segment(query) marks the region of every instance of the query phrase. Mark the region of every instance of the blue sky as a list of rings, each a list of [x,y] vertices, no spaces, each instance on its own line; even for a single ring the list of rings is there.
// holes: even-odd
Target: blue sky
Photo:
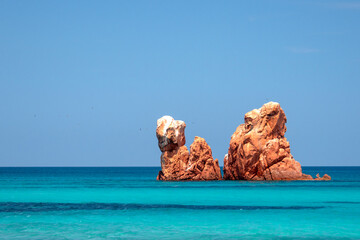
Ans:
[[[126,1],[2,1],[0,6],[0,166],[160,166],[160,155],[155,134],[156,120],[165,114],[186,121],[187,147],[191,144],[195,136],[204,137],[212,148],[214,157],[219,159],[221,166],[232,134],[243,119],[245,113],[270,101],[278,101],[288,117],[286,136],[295,159],[305,166],[342,166],[360,165],[358,153],[360,131],[358,125],[360,117],[360,1]]]

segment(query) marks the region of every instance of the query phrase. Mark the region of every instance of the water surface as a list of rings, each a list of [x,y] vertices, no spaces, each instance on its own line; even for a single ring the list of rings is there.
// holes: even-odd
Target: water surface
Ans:
[[[328,173],[334,179],[329,182],[304,181],[284,182],[254,182],[232,181],[194,182],[160,182],[155,180],[159,168],[0,168],[0,239],[360,239],[360,167],[303,167],[303,172],[311,175]]]

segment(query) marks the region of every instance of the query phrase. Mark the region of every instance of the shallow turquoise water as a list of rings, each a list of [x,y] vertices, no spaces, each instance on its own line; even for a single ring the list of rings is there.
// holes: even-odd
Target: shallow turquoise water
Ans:
[[[330,182],[254,182],[232,181],[198,182],[159,182],[155,180],[159,168],[0,168],[0,239],[360,239],[360,167],[304,167],[303,172],[314,175],[328,173],[334,180]]]

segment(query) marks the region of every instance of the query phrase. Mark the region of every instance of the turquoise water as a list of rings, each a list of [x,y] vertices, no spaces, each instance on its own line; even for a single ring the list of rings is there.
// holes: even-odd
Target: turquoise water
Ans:
[[[327,173],[334,179],[330,182],[253,182],[231,181],[199,182],[159,182],[155,180],[159,168],[0,168],[0,239],[360,239],[360,167],[304,167],[303,171],[308,174]]]

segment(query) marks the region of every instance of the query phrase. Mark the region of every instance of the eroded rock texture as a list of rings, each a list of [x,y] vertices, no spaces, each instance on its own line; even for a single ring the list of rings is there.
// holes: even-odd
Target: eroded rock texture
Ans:
[[[177,181],[181,180],[186,181],[215,180],[221,180],[221,173],[218,161],[217,159],[214,160],[212,156],[212,152],[210,147],[203,138],[196,137],[190,147],[190,154],[185,144],[185,134],[184,132],[186,125],[183,121],[175,120],[172,117],[164,116],[157,121],[156,135],[158,139],[158,144],[161,151],[161,167],[162,169],[159,173],[157,180]]]
[[[232,135],[228,152],[225,156],[224,161],[224,179],[229,180],[314,180],[310,175],[303,174],[300,163],[294,160],[293,156],[291,155],[289,143],[285,137],[286,128],[285,124],[287,120],[284,112],[279,103],[273,102],[268,102],[259,109],[255,109],[245,114],[245,124],[241,124]],[[315,180],[329,180],[331,179],[327,174],[322,178],[319,177]]]

